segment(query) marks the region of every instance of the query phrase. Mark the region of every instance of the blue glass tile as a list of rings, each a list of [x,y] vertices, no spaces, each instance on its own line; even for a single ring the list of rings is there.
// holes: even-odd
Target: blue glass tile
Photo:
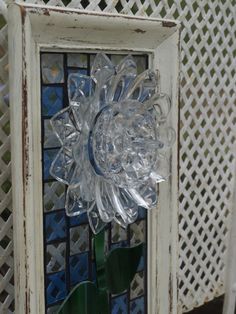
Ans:
[[[63,88],[61,87],[49,86],[51,87],[43,87],[42,90],[42,114],[45,116],[52,116],[56,113],[63,108]]]
[[[66,247],[66,243],[64,242],[58,242],[60,243],[55,243],[47,245],[46,248],[46,272],[48,273],[52,273],[60,271],[65,269],[65,264]]]
[[[65,206],[65,195],[66,185],[60,182],[56,181],[52,181],[50,182],[44,183],[44,196],[43,200],[44,206],[44,211],[46,212],[53,211],[59,209],[63,209]]]
[[[144,297],[139,297],[141,298],[138,298],[130,302],[130,314],[144,314],[145,312]]]
[[[114,243],[111,245],[111,249],[113,249],[123,247],[127,247],[128,246],[128,242],[126,241],[122,241],[120,242]]]
[[[70,284],[73,285],[74,285],[85,280],[88,280],[89,266],[88,257],[88,253],[81,253],[83,254],[79,254],[71,256],[70,257]]]
[[[65,272],[63,271],[55,273],[46,276],[46,282],[47,286],[46,290],[47,296],[47,304],[49,305],[59,301],[65,298],[66,294],[66,289]]]
[[[147,209],[143,208],[144,207],[139,207],[138,214],[138,219],[145,219],[147,216]]]
[[[66,236],[66,226],[65,215],[64,211],[56,211],[58,212],[54,212],[46,214],[45,215],[45,233],[47,242],[49,241],[62,239],[63,238]]]
[[[139,263],[137,270],[137,272],[139,272],[143,270],[144,268],[144,259],[145,261],[144,256],[143,254],[142,256]],[[147,251],[144,251],[144,255],[145,253]]]
[[[49,171],[50,171],[50,169],[51,165],[59,150],[60,149],[45,149],[43,153],[44,163],[43,167],[44,169],[44,180],[50,179],[52,178]]]
[[[77,216],[70,217],[70,226],[76,226],[81,224],[85,224],[88,223],[88,219],[87,214],[86,212],[82,214]]]
[[[118,297],[112,298],[111,302],[112,312],[110,313],[115,314],[128,314],[128,307],[127,296],[126,294]]]

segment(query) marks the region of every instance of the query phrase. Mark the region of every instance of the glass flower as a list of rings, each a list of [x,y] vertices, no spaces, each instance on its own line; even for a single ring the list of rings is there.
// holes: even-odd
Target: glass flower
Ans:
[[[99,53],[95,57],[90,76],[79,74],[71,74],[68,79],[68,86],[69,106],[52,117],[51,121],[53,129],[60,141],[61,147],[50,168],[50,173],[55,179],[68,185],[65,206],[67,215],[74,216],[87,212],[89,223],[94,233],[98,233],[105,225],[113,220],[124,227],[136,220],[139,206],[146,208],[155,207],[157,202],[157,183],[165,180],[169,174],[169,161],[170,149],[175,138],[175,131],[170,127],[166,126],[166,121],[171,105],[169,97],[165,94],[160,92],[158,73],[151,70],[147,70],[138,75],[135,61],[130,55],[124,58],[116,67],[105,54]]]

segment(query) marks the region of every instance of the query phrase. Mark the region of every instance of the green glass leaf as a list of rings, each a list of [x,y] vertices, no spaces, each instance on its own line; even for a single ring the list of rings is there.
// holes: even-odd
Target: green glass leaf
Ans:
[[[129,286],[134,277],[134,276],[137,271],[138,266],[143,252],[143,243],[138,245],[130,248],[118,248],[113,250],[108,254],[105,266],[107,286],[110,292],[114,294],[119,294],[126,290]]]
[[[86,282],[81,283],[74,288],[70,293],[62,304],[57,314],[98,314],[97,307],[98,301],[98,293],[96,285],[93,283],[88,281],[84,281]]]

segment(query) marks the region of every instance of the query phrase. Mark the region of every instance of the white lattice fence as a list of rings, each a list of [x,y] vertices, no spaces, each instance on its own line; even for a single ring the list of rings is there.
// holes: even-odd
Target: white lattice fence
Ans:
[[[206,302],[223,293],[224,289],[223,283],[230,213],[230,205],[233,183],[233,146],[235,142],[234,130],[236,123],[235,74],[236,0],[195,0],[109,0],[73,0],[64,2],[70,7],[82,9],[140,15],[150,15],[154,17],[173,18],[182,21],[183,27],[181,37],[181,53],[182,65],[181,70],[180,119],[181,123],[180,128],[180,223],[179,233],[180,237],[179,280],[179,303],[180,311],[187,311]],[[7,104],[7,68],[6,28],[2,28],[0,42],[2,49],[0,62],[0,75],[2,82],[0,101],[0,191],[1,195],[0,222],[0,313],[12,313],[13,287],[12,279],[13,275],[12,244],[12,226],[10,190],[9,137],[9,110]],[[51,0],[46,4],[64,6],[63,1],[57,0]],[[43,3],[43,1],[29,1],[31,3]]]
[[[10,116],[8,100],[8,75],[7,71],[8,69],[7,46],[7,26],[5,26],[1,29],[0,38],[0,313],[10,313],[14,311],[14,294],[13,271],[13,254],[12,231],[11,185],[11,181],[10,177],[11,173],[10,156]]]

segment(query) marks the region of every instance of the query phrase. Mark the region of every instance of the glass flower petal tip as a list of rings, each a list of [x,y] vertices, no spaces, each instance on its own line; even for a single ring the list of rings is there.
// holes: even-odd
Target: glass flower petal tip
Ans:
[[[169,161],[171,149],[175,139],[175,131],[167,125],[167,117],[170,111],[171,103],[169,96],[160,91],[159,76],[154,70],[147,70],[138,75],[137,68],[134,58],[130,55],[126,57],[116,67],[110,60],[107,55],[100,53],[95,57],[90,76],[72,73],[68,79],[68,92],[70,105],[56,114],[51,120],[52,127],[61,144],[61,148],[51,165],[50,172],[55,179],[68,185],[65,207],[67,215],[74,216],[87,212],[89,223],[94,233],[98,233],[107,223],[114,221],[125,228],[137,219],[139,205],[148,209],[155,207],[157,202],[157,187],[156,183],[164,181],[169,177]]]

